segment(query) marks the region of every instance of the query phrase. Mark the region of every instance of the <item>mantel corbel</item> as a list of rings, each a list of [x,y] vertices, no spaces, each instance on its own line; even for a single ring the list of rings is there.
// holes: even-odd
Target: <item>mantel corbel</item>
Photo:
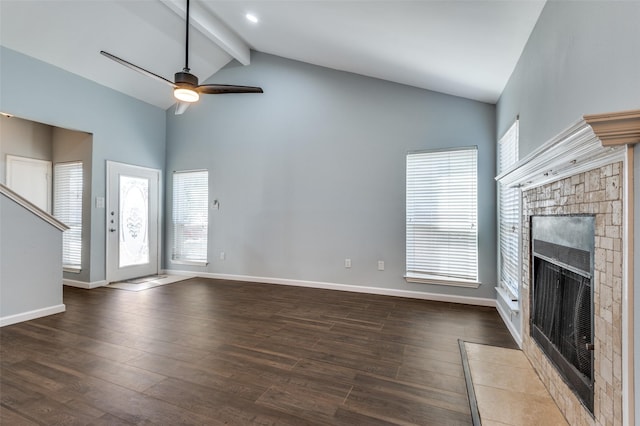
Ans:
[[[592,127],[594,132],[601,141],[603,146],[634,144],[640,143],[640,110],[631,110],[622,112],[598,114],[584,115],[584,120]]]

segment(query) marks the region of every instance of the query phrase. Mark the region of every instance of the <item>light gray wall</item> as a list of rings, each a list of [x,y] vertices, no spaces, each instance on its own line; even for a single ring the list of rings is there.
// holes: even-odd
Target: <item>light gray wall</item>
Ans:
[[[76,75],[6,48],[0,46],[0,110],[26,119],[93,134],[91,190],[92,195],[91,216],[90,282],[96,282],[105,279],[105,210],[95,207],[95,197],[105,197],[106,160],[110,160],[162,169],[165,163],[165,111],[82,78]]]
[[[210,210],[209,266],[201,271],[238,275],[303,280],[490,298],[495,298],[496,271],[495,182],[495,107],[491,105],[253,52],[251,65],[244,67],[234,63],[215,75],[215,82],[262,86],[265,94],[205,96],[179,117],[167,112],[167,189],[172,187],[171,172],[175,170],[208,169],[210,174],[210,201],[219,200],[220,210]],[[479,146],[479,214],[480,278],[483,284],[478,290],[406,283],[403,277],[405,270],[405,160],[408,151],[465,146]],[[167,240],[164,263],[171,269],[189,269],[171,262],[171,190],[166,196]],[[377,260],[385,260],[385,272],[377,271]],[[352,258],[352,269],[344,269],[344,258]],[[221,251],[226,252],[226,261],[218,259]]]
[[[640,27],[640,1],[620,2],[605,1],[583,2],[548,1],[513,73],[497,105],[497,130],[500,135],[505,132],[516,116],[520,114],[520,158],[524,157],[540,145],[554,136],[584,115],[588,114],[635,109],[640,107]]]
[[[91,237],[91,199],[92,163],[92,134],[54,127],[52,132],[53,160],[54,165],[60,163],[75,161],[82,161],[83,169],[83,189],[82,212],[82,236],[81,259],[81,271],[77,273],[63,272],[64,278],[79,281],[86,282],[90,282],[90,259]],[[55,178],[55,167],[54,169],[54,180]]]
[[[520,114],[520,154],[521,158],[586,114],[610,112],[640,108],[640,6],[640,2],[568,2],[548,1],[517,65],[497,105],[497,125],[498,135],[504,133],[516,115]],[[640,186],[638,179],[639,147],[636,147],[636,182],[634,192],[636,233],[634,239],[636,247],[634,265],[640,265],[640,236],[638,232],[640,225]],[[637,289],[640,282],[640,268],[636,267],[636,329],[636,337],[640,328],[640,300]],[[636,398],[640,393],[640,368],[636,368]],[[636,339],[636,365],[640,367],[640,342]],[[636,418],[640,420],[640,404],[636,404]]]
[[[52,130],[51,126],[15,117],[8,118],[0,114],[0,183],[6,184],[6,155],[13,155],[47,161],[52,161],[52,148],[51,144],[52,136]]]
[[[16,203],[0,194],[0,319],[36,310],[54,307],[63,303],[62,296],[62,232]]]

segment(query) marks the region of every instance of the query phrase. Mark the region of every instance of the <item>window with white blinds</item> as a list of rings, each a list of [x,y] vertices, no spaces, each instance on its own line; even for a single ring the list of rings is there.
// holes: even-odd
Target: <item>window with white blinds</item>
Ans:
[[[520,252],[519,248],[520,238],[520,190],[516,188],[509,188],[498,182],[498,207],[499,229],[499,272],[501,285],[517,299],[519,291]],[[518,137],[519,125],[517,119],[510,128],[498,142],[498,175],[518,161]]]
[[[406,174],[406,277],[407,281],[422,282],[447,283],[457,281],[459,286],[465,283],[477,283],[478,277],[477,220],[477,147],[412,153],[407,155]]]
[[[81,269],[82,229],[82,209],[83,187],[83,166],[82,162],[69,162],[67,163],[57,163],[54,167],[54,200],[53,213],[55,217],[70,228],[63,233],[63,267],[67,269],[77,270]]]
[[[208,171],[204,170],[197,171],[182,171],[173,173],[173,241],[172,260],[177,263],[207,264],[208,230]]]

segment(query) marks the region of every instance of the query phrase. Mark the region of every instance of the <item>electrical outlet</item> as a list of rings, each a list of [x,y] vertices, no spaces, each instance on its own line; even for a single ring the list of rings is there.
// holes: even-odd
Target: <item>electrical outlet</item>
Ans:
[[[378,262],[378,269],[379,271],[383,271],[385,268],[385,266],[384,261],[380,260]]]
[[[351,266],[351,259],[347,258],[346,257],[344,264],[346,269],[347,268],[351,268],[352,264]]]
[[[224,252],[220,252],[219,257],[220,260],[225,260],[226,256],[225,252],[223,251]]]

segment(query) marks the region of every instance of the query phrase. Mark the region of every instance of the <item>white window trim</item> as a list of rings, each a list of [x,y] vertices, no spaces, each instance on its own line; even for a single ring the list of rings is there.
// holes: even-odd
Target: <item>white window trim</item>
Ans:
[[[208,223],[209,219],[208,188],[208,183],[209,177],[208,170],[202,169],[195,170],[175,171],[173,173],[173,183],[172,187],[173,195],[172,221],[173,231],[173,236],[171,262],[173,264],[199,266],[205,266],[209,264],[208,259],[208,245],[209,241],[208,234],[209,228]],[[194,174],[197,173],[202,173],[206,174],[206,198],[203,211],[206,215],[206,224],[207,228],[206,235],[206,242],[204,246],[204,260],[200,260],[184,258],[176,258],[177,245],[180,243],[177,241],[176,214],[176,177],[181,175]]]
[[[407,273],[404,277],[407,282],[416,283],[449,286],[472,288],[479,288],[481,282],[474,280],[465,280],[458,278],[449,278],[424,274]]]
[[[203,266],[206,266],[210,263],[207,261],[195,261],[181,260],[177,260],[172,258],[171,261],[172,264],[181,265]]]
[[[57,162],[53,167],[54,175],[53,183],[54,191],[53,208],[54,216],[65,223],[69,228],[63,235],[63,272],[80,273],[82,270],[82,240],[83,220],[84,176],[83,161]],[[74,228],[74,224],[66,223],[72,213],[69,209],[69,205],[73,202],[63,205],[59,204],[61,196],[58,189],[59,180],[63,170],[67,170],[71,167],[74,168],[73,172],[77,173],[79,168],[80,177],[78,182],[80,186],[80,211],[72,214],[74,216],[79,214],[79,221],[78,226],[74,229],[79,229],[79,241],[71,240],[79,246],[79,250],[70,250],[66,244],[69,244],[70,233]],[[64,263],[64,261],[70,259],[64,255],[66,254],[74,258],[73,254],[76,254],[78,263]]]
[[[407,282],[473,288],[478,288],[481,284],[479,280],[478,219],[477,188],[478,184],[477,161],[477,146],[469,147],[413,152],[407,153],[407,191],[406,200],[407,204],[406,209],[407,216],[406,223],[406,245],[407,267],[404,277]],[[410,185],[417,181],[410,181],[409,171],[409,163],[414,160],[410,156],[424,154],[448,154],[457,151],[474,151],[473,162],[475,168],[474,175],[474,182],[475,184],[473,197],[474,209],[474,219],[473,228],[475,228],[475,259],[468,265],[475,267],[475,276],[472,278],[466,278],[459,276],[431,273],[431,271],[423,271],[415,270],[415,263],[417,259],[409,254],[414,246],[410,246],[410,236],[411,232],[410,227],[411,218],[410,217],[412,209],[408,203],[421,201],[419,199],[412,198]],[[416,157],[415,161],[419,161]]]
[[[503,289],[498,293],[510,306],[518,303],[521,278],[521,237],[520,232],[522,228],[521,219],[521,196],[519,188],[506,188],[503,183],[498,182],[497,187],[498,239],[498,276],[499,284],[498,288]],[[502,197],[504,192],[513,192],[517,198],[515,209],[518,216],[514,222],[516,229],[515,237],[516,241],[515,265],[514,270],[515,270],[516,292],[505,280],[503,276],[503,266],[502,261],[503,257],[502,242]],[[503,136],[499,139],[498,144],[497,156],[498,174],[502,173],[518,162],[519,126],[519,121],[517,118]],[[511,158],[503,158],[503,154],[502,147],[509,143],[513,145],[509,148]]]

